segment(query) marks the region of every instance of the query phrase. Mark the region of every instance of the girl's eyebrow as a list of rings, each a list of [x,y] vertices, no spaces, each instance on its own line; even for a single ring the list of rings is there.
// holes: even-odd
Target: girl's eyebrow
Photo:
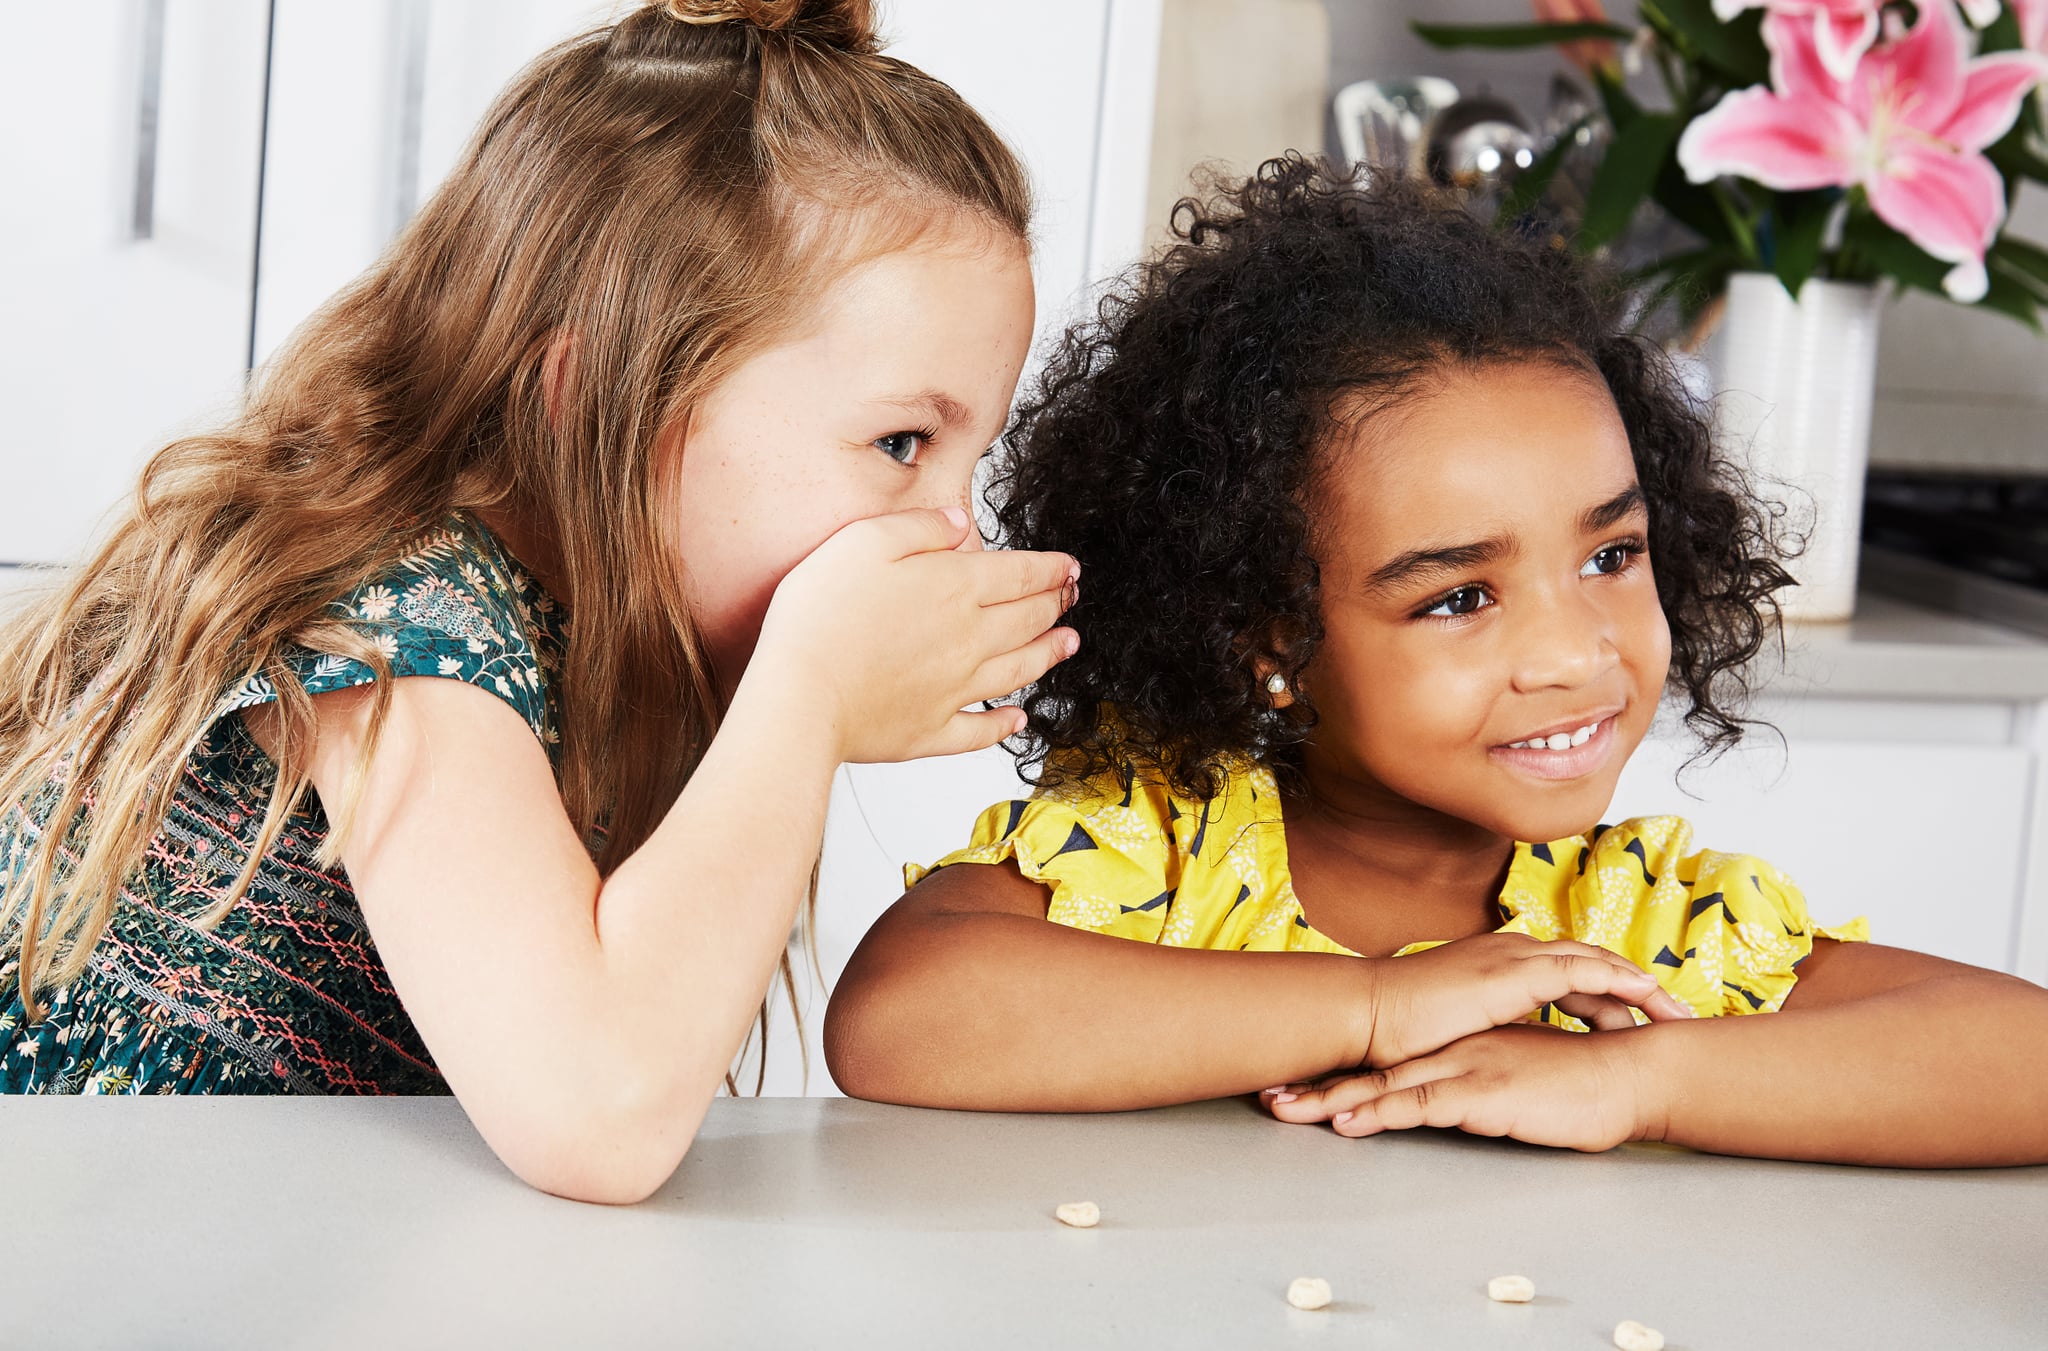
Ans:
[[[1646,500],[1639,484],[1632,484],[1608,500],[1586,509],[1580,517],[1580,529],[1582,534],[1596,534],[1611,528],[1646,507]]]
[[[1439,574],[1459,572],[1491,563],[1515,553],[1520,545],[1512,535],[1501,535],[1470,543],[1440,548],[1415,550],[1404,553],[1372,572],[1365,581],[1366,592],[1383,595],[1404,589],[1419,579]]]
[[[1441,574],[1461,572],[1507,558],[1517,551],[1520,543],[1511,535],[1501,535],[1465,544],[1405,552],[1371,573],[1364,582],[1367,593],[1384,595],[1402,591],[1419,580]],[[1599,534],[1647,507],[1640,484],[1632,484],[1613,496],[1582,511],[1579,520],[1581,533]]]
[[[962,403],[941,391],[925,390],[911,395],[870,400],[872,404],[901,410],[915,417],[943,426],[962,426],[973,421],[971,412]]]

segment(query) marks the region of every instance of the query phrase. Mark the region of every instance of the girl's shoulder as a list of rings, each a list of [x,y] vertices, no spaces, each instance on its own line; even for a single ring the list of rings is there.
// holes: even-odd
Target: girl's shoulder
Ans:
[[[1572,939],[1609,948],[1658,975],[1668,989],[1704,1014],[1764,1011],[1781,1005],[1815,939],[1867,940],[1867,924],[1860,918],[1838,926],[1818,926],[1809,914],[1805,893],[1784,871],[1756,855],[1700,848],[1691,821],[1669,815],[1634,818],[1562,840],[1518,845],[1499,899],[1511,929],[1541,939]]]
[[[554,688],[566,642],[567,615],[479,520],[458,512],[424,532],[389,563],[329,602],[328,616],[369,643],[389,665],[392,678],[422,676],[460,680],[491,692],[514,708],[551,753],[560,738]],[[289,664],[310,695],[370,684],[379,676],[362,654],[323,650],[315,641],[291,653]],[[225,693],[221,712],[274,701],[278,695],[269,677],[258,672]]]
[[[1067,926],[1177,946],[1242,946],[1223,942],[1224,935],[1273,912],[1264,893],[1284,887],[1284,856],[1278,788],[1270,771],[1248,760],[1230,765],[1212,796],[1197,799],[1174,792],[1154,765],[1128,757],[1092,777],[1066,778],[985,810],[977,819],[968,844],[927,867],[905,867],[906,886],[941,868],[963,863],[1012,864],[1026,877],[1050,889],[1048,917]]]

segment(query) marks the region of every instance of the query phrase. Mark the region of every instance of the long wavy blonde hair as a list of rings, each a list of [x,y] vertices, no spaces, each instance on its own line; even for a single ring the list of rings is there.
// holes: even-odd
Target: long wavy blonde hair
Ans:
[[[1022,240],[1031,210],[1025,173],[1003,140],[947,86],[879,52],[869,0],[666,0],[554,47],[518,76],[492,106],[457,168],[380,261],[309,320],[264,370],[228,426],[166,445],[146,466],[130,508],[91,557],[0,629],[0,828],[17,812],[47,823],[26,856],[0,860],[0,960],[18,952],[20,993],[34,1018],[39,994],[78,976],[159,829],[178,775],[229,688],[260,672],[278,688],[277,780],[256,844],[209,917],[234,907],[307,788],[315,711],[287,661],[293,648],[348,654],[379,670],[370,733],[349,801],[332,805],[322,862],[336,863],[389,701],[389,662],[327,608],[453,510],[495,511],[528,523],[552,547],[552,580],[574,618],[561,687],[560,792],[579,834],[606,826],[597,864],[606,875],[644,842],[680,792],[722,715],[717,682],[696,636],[661,504],[675,473],[655,447],[735,365],[787,331],[833,268],[900,242],[941,213],[965,210]],[[573,373],[551,403],[544,366],[558,335],[573,334]]]

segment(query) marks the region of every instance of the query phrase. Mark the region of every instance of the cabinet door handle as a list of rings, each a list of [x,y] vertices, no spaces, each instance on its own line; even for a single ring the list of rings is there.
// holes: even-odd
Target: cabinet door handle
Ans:
[[[423,136],[425,83],[429,28],[429,0],[395,0],[392,11],[393,34],[391,80],[393,97],[390,121],[387,240],[405,228],[417,208],[420,186],[420,164]]]
[[[166,0],[142,0],[142,33],[137,107],[136,142],[133,192],[129,234],[133,242],[149,241],[153,234]]]

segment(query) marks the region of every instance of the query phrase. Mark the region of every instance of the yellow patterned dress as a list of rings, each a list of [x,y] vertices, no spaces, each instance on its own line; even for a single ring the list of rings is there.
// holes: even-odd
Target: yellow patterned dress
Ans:
[[[1277,787],[1269,770],[1248,764],[1231,773],[1221,795],[1205,801],[1182,798],[1143,774],[1116,774],[992,806],[978,818],[970,844],[928,868],[906,867],[906,884],[951,864],[1014,862],[1022,874],[1051,888],[1048,918],[1071,927],[1139,941],[1187,948],[1351,953],[1309,924],[1292,887]],[[1503,932],[1597,944],[1624,956],[1656,975],[1665,989],[1703,1016],[1777,1011],[1790,991],[1815,936],[1857,942],[1869,937],[1863,919],[1830,929],[1812,924],[1800,889],[1778,869],[1752,856],[1693,850],[1691,824],[1676,816],[1637,818],[1563,840],[1517,844],[1499,900]],[[1584,1024],[1546,1005],[1541,1020],[1579,1031]],[[1417,941],[1396,956],[1439,945]]]

